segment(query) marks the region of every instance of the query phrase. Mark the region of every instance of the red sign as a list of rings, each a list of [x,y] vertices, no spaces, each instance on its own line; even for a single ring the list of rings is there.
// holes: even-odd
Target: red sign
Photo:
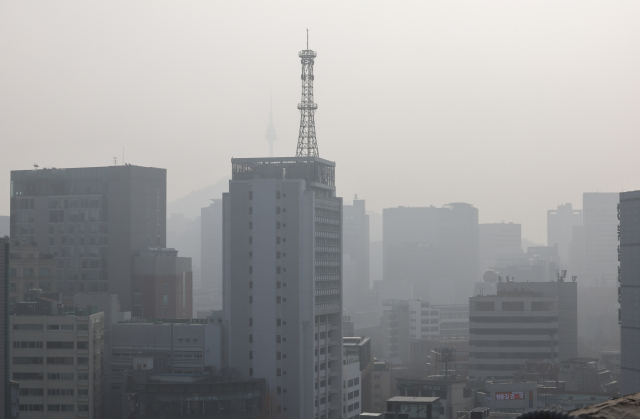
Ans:
[[[524,393],[523,391],[521,392],[498,392],[495,394],[496,400],[524,400]]]

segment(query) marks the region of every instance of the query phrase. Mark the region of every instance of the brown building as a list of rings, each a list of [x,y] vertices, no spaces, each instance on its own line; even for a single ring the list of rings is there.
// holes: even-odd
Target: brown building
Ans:
[[[56,283],[55,276],[56,262],[50,255],[40,254],[39,249],[36,245],[30,246],[17,246],[16,243],[12,243],[9,259],[9,302],[10,306],[18,302],[25,301],[24,296],[25,292],[31,289],[41,289],[46,293],[56,291]]]
[[[178,257],[178,251],[174,249],[158,248],[151,248],[147,251],[140,252],[133,262],[133,278],[134,304],[141,303],[142,307],[141,317],[149,319],[160,318],[191,318],[193,309],[192,278],[191,258],[183,257]]]

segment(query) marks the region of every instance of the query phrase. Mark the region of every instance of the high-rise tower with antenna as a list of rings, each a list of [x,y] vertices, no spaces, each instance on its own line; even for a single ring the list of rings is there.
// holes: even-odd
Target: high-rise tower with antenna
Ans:
[[[270,119],[268,127],[266,133],[265,138],[269,143],[269,157],[273,157],[273,142],[277,140],[277,137],[275,129],[273,122],[272,99],[271,97],[270,100]]]
[[[308,45],[308,30],[307,32],[307,49],[299,52],[299,57],[301,58],[302,70],[301,78],[302,82],[301,104],[297,104],[301,114],[298,143],[297,146],[296,157],[319,157],[318,146],[317,146],[314,115],[318,105],[314,103],[313,84],[314,77],[313,72],[314,59],[317,55],[315,51],[309,50]]]
[[[342,198],[336,196],[335,163],[318,157],[313,117],[315,109],[312,90],[314,51],[300,51],[303,67],[303,86],[300,135],[296,157],[235,158],[231,159],[232,175],[228,193],[223,194],[223,316],[226,336],[225,363],[239,372],[241,376],[267,379],[271,418],[296,419],[302,418],[331,419],[345,418],[343,406],[342,283],[342,229],[343,211]],[[345,406],[350,413],[357,402],[351,398]]]

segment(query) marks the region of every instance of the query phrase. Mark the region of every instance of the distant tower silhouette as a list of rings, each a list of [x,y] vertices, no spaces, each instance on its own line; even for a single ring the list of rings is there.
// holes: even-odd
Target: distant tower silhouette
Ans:
[[[307,32],[307,49],[299,52],[299,56],[302,64],[302,72],[301,76],[302,82],[302,90],[301,103],[297,105],[301,113],[299,136],[296,153],[296,157],[301,157],[312,156],[319,157],[315,128],[314,116],[317,106],[314,102],[313,89],[313,82],[314,78],[313,71],[314,58],[317,56],[316,52],[308,49],[308,29]]]
[[[272,101],[271,96],[270,99],[270,119],[268,127],[266,133],[265,138],[269,143],[269,157],[273,157],[273,142],[277,140],[277,137],[275,129],[273,122]]]

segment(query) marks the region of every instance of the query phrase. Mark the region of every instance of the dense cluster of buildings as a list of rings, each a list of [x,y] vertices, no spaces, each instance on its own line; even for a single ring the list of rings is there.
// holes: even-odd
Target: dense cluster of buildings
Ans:
[[[303,67],[300,140],[296,158],[233,158],[228,191],[200,210],[198,266],[167,244],[166,170],[128,165],[91,168],[20,170],[11,172],[10,237],[0,239],[1,314],[0,331],[7,345],[0,345],[4,417],[43,418],[137,419],[182,417],[351,419],[377,417],[448,419],[486,417],[489,412],[514,413],[549,407],[560,410],[581,408],[616,395],[640,391],[640,283],[640,192],[584,194],[582,210],[567,203],[547,212],[548,244],[523,247],[519,223],[479,223],[478,209],[467,203],[453,203],[440,207],[399,207],[383,209],[381,246],[372,245],[370,218],[363,198],[346,205],[336,193],[335,162],[318,157],[313,120],[313,51],[299,52]],[[372,282],[375,266],[381,266],[382,278]],[[275,129],[269,126],[270,144],[275,138]]]

